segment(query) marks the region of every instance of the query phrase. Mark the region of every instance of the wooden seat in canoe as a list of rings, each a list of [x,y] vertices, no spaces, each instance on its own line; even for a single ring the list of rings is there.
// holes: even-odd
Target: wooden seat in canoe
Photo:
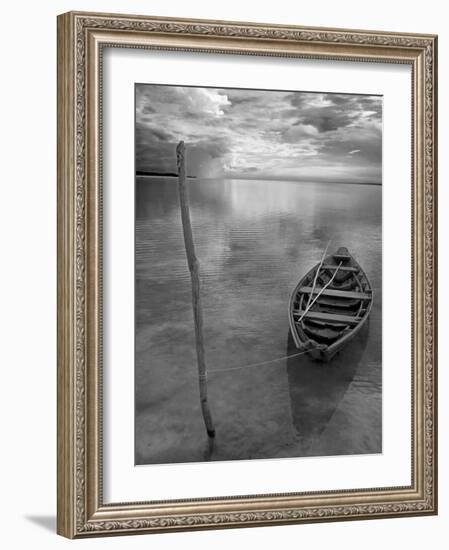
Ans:
[[[338,267],[339,271],[346,271],[354,273],[359,272],[359,269],[351,266],[342,266],[331,264],[323,264],[322,267],[323,270],[336,270]]]
[[[342,299],[329,296],[320,295],[317,301],[317,305],[323,306],[334,307],[340,309],[355,309],[360,307],[360,300],[354,299]]]
[[[349,291],[343,290],[336,290],[328,288],[324,290],[318,287],[313,290],[311,286],[304,286],[299,289],[300,293],[308,294],[312,293],[312,289],[314,294],[321,293],[322,296],[329,296],[341,298],[355,299],[364,300],[371,300],[372,298],[371,294],[360,292]]]
[[[352,325],[356,325],[360,322],[361,318],[356,316],[351,316],[336,314],[326,313],[309,310],[304,316],[304,320],[309,319],[318,319],[316,320],[335,322]],[[293,310],[293,315],[301,317],[305,311],[302,310]]]
[[[342,254],[336,254],[338,253],[334,254],[333,255],[334,260],[338,262],[347,261],[351,260],[351,256],[350,255]]]

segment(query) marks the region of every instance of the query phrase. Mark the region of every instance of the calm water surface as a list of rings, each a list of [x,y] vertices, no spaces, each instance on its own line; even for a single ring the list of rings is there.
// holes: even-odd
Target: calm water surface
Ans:
[[[136,187],[136,363],[135,367],[136,445],[136,464],[371,453],[381,452],[381,400],[382,384],[381,361],[381,186],[238,180],[188,180],[193,233],[200,266],[210,405],[218,435],[213,442],[208,441],[200,410],[190,280],[183,239],[176,178],[138,177]],[[284,359],[259,366],[247,366],[297,353],[289,337],[287,307],[290,294],[301,276],[319,261],[329,240],[331,250],[345,245],[365,270],[374,290],[375,298],[369,322],[354,340],[328,364],[315,363],[306,356]]]

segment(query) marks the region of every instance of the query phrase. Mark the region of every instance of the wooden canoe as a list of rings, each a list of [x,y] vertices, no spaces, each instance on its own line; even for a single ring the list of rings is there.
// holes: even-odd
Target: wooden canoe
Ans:
[[[292,293],[289,304],[289,318],[290,330],[297,349],[307,351],[310,356],[317,360],[328,361],[351,339],[355,336],[367,320],[370,313],[373,299],[372,287],[364,271],[345,247],[341,247],[336,252],[325,257],[323,261],[314,266],[299,282]]]

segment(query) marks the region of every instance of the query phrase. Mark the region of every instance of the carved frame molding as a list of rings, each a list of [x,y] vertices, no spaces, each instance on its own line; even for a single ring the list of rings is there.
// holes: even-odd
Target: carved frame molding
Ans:
[[[436,271],[436,145],[436,74],[437,36],[209,21],[71,12],[58,17],[58,533],[71,538],[99,535],[282,524],[291,523],[433,514],[437,512],[436,364]],[[408,487],[383,488],[276,495],[256,495],[158,502],[102,504],[102,386],[102,190],[101,127],[102,51],[104,47],[152,48],[227,54],[285,56],[365,62],[405,63],[412,66],[413,181],[412,222],[413,333],[412,338],[412,484]]]

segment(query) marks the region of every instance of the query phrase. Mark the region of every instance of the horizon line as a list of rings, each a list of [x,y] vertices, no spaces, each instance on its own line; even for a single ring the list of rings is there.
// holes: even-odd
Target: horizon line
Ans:
[[[353,180],[349,181],[345,180],[319,179],[308,178],[278,177],[263,176],[259,177],[249,176],[228,176],[230,175],[215,177],[209,177],[191,176],[185,176],[190,179],[213,180],[238,180],[261,181],[279,181],[305,183],[316,183],[339,184],[367,185],[382,186],[382,182],[366,181],[368,182]],[[141,170],[136,170],[134,175],[145,177],[156,177],[175,178],[179,176],[174,173],[157,173]]]

